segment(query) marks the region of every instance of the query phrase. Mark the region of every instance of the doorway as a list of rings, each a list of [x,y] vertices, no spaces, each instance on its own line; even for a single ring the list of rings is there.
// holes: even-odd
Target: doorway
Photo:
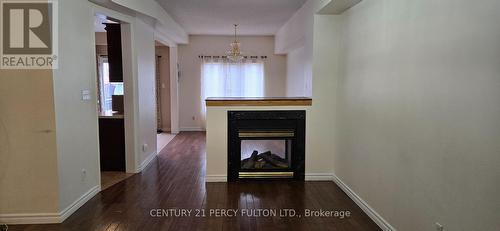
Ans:
[[[98,111],[99,143],[99,153],[101,181],[101,189],[103,190],[129,177],[134,174],[127,173],[126,136],[125,123],[128,118],[125,114],[125,96],[129,94],[125,87],[123,61],[123,55],[122,22],[101,14],[95,14],[94,19],[96,66],[97,103]]]
[[[172,122],[171,97],[170,58],[170,47],[158,41],[155,41],[155,50],[156,72],[156,106],[157,122],[156,120],[157,128],[157,154],[176,136],[172,132]]]

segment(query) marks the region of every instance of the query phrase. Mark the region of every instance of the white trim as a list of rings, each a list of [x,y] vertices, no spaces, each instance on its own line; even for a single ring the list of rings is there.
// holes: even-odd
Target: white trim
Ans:
[[[142,172],[157,156],[157,152],[153,152],[155,153],[150,154],[138,167],[136,170],[136,173]]]
[[[100,185],[97,185],[84,194],[70,205],[60,212],[58,213],[37,213],[15,214],[0,214],[0,223],[9,224],[50,224],[61,223],[77,210],[83,205],[97,194],[101,189]]]
[[[179,76],[178,53],[178,49],[176,45],[174,46],[170,46],[169,54],[170,68],[170,102],[171,124],[171,133],[175,134],[179,133]]]
[[[181,131],[189,132],[192,131],[205,131],[205,129],[201,127],[181,127],[180,130]]]
[[[370,217],[382,230],[387,231],[396,231],[396,229],[389,224],[386,220],[371,207],[360,197],[351,189],[334,174],[332,176],[334,181],[351,199]]]
[[[16,224],[49,224],[60,223],[60,217],[59,213],[28,213],[24,214],[0,214],[0,224],[9,224],[7,225]]]
[[[206,175],[205,180],[205,182],[227,182],[227,176],[225,175]]]
[[[60,212],[60,221],[61,223],[77,210],[98,193],[101,191],[101,186],[99,185],[94,186],[94,187],[84,194],[70,205]]]
[[[305,181],[332,181],[333,179],[333,174],[331,173],[306,173],[305,176]]]

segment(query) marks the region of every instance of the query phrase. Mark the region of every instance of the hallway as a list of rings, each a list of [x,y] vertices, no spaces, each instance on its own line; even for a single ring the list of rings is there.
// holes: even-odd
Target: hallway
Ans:
[[[288,181],[233,183],[205,183],[205,134],[201,132],[185,132],[177,135],[148,167],[141,173],[133,176],[99,193],[70,217],[63,224],[43,225],[26,225],[10,226],[8,230],[149,230],[365,230],[380,230],[376,224],[338,187],[332,182],[286,182]],[[293,208],[300,215],[305,209],[316,210],[331,210],[350,211],[351,217],[342,219],[330,217],[326,218],[312,217],[308,218],[300,217],[285,218],[275,217],[249,217],[245,216],[225,217],[209,217],[209,210],[214,208],[233,209],[286,209]],[[186,217],[150,217],[151,209],[171,209],[206,209],[206,218],[195,217],[195,212]]]

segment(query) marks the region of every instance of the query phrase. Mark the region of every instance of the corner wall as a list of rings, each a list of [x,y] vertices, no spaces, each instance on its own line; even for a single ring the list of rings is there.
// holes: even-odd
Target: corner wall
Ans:
[[[320,174],[331,175],[333,172],[333,151],[335,148],[333,140],[335,139],[336,103],[336,95],[337,81],[335,73],[339,72],[335,54],[339,52],[340,39],[335,36],[335,31],[340,27],[339,16],[314,16],[313,54],[312,65],[312,91],[313,104],[307,116],[309,118],[306,129],[306,171]]]
[[[288,70],[286,79],[287,87],[286,96],[291,97],[313,97],[313,55],[314,19],[315,13],[331,0],[309,0],[277,31],[275,38],[275,52],[278,54],[287,54],[287,70]]]
[[[333,156],[334,144],[332,140],[335,135],[334,131],[336,96],[335,92],[336,86],[336,76],[331,73],[339,72],[335,61],[339,48],[340,38],[333,36],[340,25],[337,16],[315,16],[316,12],[326,3],[321,0],[309,0],[302,7],[278,32],[276,36],[276,52],[287,53],[288,57],[287,69],[295,72],[287,72],[287,96],[303,96],[312,97],[313,102],[307,115],[308,119],[306,125],[306,172],[315,179],[330,180],[333,172]]]

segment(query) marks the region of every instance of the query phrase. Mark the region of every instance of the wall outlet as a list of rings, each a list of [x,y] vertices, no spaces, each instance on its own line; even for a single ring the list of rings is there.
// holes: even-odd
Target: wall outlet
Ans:
[[[436,222],[435,224],[436,228],[436,231],[443,231],[444,229],[444,228],[440,223]]]
[[[193,115],[192,120],[195,121],[196,119],[195,115],[194,117]]]
[[[148,148],[148,144],[143,144],[142,147],[142,151],[145,152],[146,152]]]

